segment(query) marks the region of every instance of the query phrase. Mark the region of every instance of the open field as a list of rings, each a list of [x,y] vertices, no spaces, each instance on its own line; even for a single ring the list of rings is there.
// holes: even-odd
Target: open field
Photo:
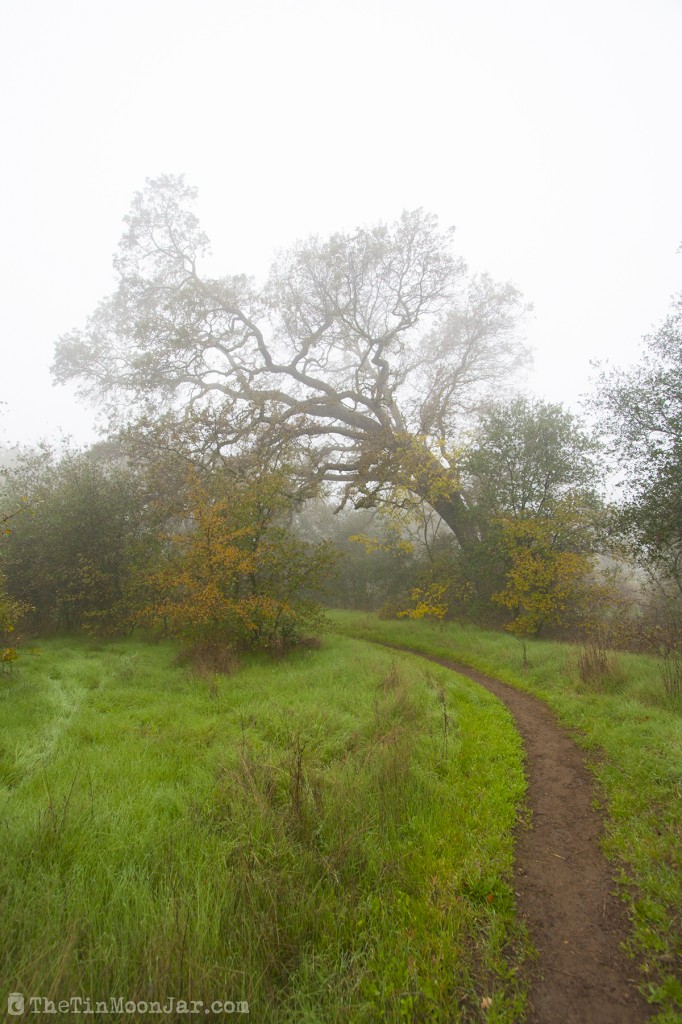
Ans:
[[[522,1019],[525,995],[519,973],[530,946],[514,914],[512,829],[524,789],[521,743],[506,709],[479,687],[440,668],[335,635],[322,646],[278,662],[253,658],[232,676],[197,675],[175,662],[175,647],[126,641],[96,646],[88,641],[52,640],[24,653],[17,668],[0,682],[0,798],[3,856],[0,862],[0,910],[3,927],[0,1006],[9,991],[58,999],[123,997],[128,1000],[247,1000],[251,1019],[261,1022],[489,1021],[513,1023]]]
[[[611,863],[630,917],[632,933],[630,948],[644,973],[644,992],[659,1007],[659,1021],[682,1021],[682,917],[682,701],[666,692],[656,658],[623,654],[613,655],[608,675],[583,682],[578,671],[579,649],[566,644],[536,641],[528,647],[529,665],[523,669],[520,643],[510,636],[452,623],[442,626],[420,621],[383,621],[372,615],[340,612],[332,615],[338,631],[465,663],[542,698],[587,752],[588,762],[599,785],[605,816],[605,852]]]

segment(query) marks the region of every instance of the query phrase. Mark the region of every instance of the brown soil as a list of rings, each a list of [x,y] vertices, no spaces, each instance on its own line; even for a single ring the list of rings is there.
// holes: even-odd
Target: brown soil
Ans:
[[[515,881],[519,910],[540,956],[530,981],[530,1010],[527,1024],[632,1024],[646,1020],[653,1011],[637,991],[634,979],[638,969],[622,951],[621,944],[627,940],[629,933],[623,908],[614,894],[612,871],[599,846],[603,823],[594,808],[595,788],[581,752],[541,700],[458,663],[420,654],[477,682],[504,702],[513,715],[526,748],[527,804],[532,816],[531,827],[518,826],[516,833]]]

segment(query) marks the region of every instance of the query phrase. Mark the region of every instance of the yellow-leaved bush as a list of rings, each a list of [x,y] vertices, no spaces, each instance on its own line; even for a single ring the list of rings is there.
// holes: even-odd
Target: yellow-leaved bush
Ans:
[[[601,619],[606,609],[615,599],[613,584],[607,575],[598,572],[593,554],[580,549],[580,536],[588,531],[579,504],[568,499],[557,504],[549,514],[499,520],[501,547],[507,562],[506,586],[491,598],[512,612],[514,617],[505,627],[520,638],[536,635],[543,628],[572,626],[581,634],[590,634],[595,616]]]
[[[309,544],[296,537],[285,521],[292,508],[284,475],[271,473],[238,482],[213,475],[203,480],[196,476],[191,482],[185,515],[172,532],[165,532],[153,566],[143,574],[145,600],[136,619],[148,625],[162,625],[166,632],[191,643],[222,644],[238,650],[261,648],[283,651],[319,629],[323,615],[313,595],[333,570],[334,559],[330,544]]]

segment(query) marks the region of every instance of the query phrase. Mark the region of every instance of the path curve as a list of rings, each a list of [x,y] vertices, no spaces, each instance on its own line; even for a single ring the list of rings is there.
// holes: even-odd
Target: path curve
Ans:
[[[619,947],[630,935],[623,907],[613,893],[615,886],[611,870],[599,846],[603,823],[594,808],[594,784],[578,747],[558,724],[551,710],[541,700],[461,664],[396,645],[382,644],[438,663],[476,682],[502,700],[512,713],[526,748],[527,802],[533,817],[530,827],[517,826],[515,840],[515,885],[520,915],[527,925],[540,957],[530,980],[530,1009],[527,1024],[639,1024],[654,1012],[636,989],[636,968]]]

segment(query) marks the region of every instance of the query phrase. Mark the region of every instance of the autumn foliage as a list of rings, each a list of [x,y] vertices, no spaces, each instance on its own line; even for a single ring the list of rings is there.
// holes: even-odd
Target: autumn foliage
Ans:
[[[14,600],[6,594],[4,582],[0,576],[0,670],[5,668],[16,660],[17,654],[15,643],[15,627],[18,620],[27,609],[21,603]]]
[[[492,595],[493,601],[509,610],[513,616],[505,628],[520,638],[534,636],[542,630],[557,627],[570,630],[581,636],[593,636],[596,630],[603,630],[609,611],[616,608],[618,601],[617,586],[610,573],[599,569],[590,547],[590,533],[594,528],[594,516],[578,501],[569,497],[552,508],[551,514],[504,519],[499,522],[501,547],[507,566],[504,588]]]
[[[509,559],[505,588],[492,597],[495,602],[511,610],[515,616],[507,626],[508,630],[519,636],[535,635],[543,626],[560,625],[567,611],[577,605],[591,570],[591,560],[583,554],[559,548],[556,544],[551,521],[528,517],[520,520],[509,520],[502,525],[502,540]]]
[[[137,622],[159,627],[191,644],[228,646],[238,650],[264,648],[274,652],[284,650],[300,641],[306,632],[320,627],[321,612],[317,603],[305,594],[320,586],[334,564],[330,547],[325,544],[310,545],[297,538],[285,523],[290,504],[284,475],[265,474],[247,482],[194,475],[190,482],[186,512],[173,531],[164,534],[160,553],[141,579],[146,598],[136,614]]]

